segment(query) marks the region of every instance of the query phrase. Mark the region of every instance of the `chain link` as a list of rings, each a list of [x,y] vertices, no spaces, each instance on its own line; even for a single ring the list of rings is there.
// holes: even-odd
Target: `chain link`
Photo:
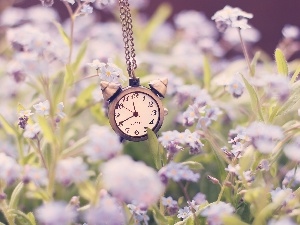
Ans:
[[[129,75],[129,77],[136,79],[135,73],[134,72],[137,67],[135,56],[136,56],[135,51],[134,45],[133,32],[132,19],[128,0],[119,0],[120,10],[120,17],[122,28],[123,37],[125,52],[125,57],[127,66],[127,70]]]

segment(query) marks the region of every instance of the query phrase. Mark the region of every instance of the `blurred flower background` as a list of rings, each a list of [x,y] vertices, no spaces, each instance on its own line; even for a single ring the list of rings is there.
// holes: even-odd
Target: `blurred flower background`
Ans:
[[[167,95],[162,101],[169,112],[158,135],[148,130],[149,140],[137,143],[121,140],[110,127],[107,117],[108,103],[104,101],[99,85],[100,80],[118,83],[125,87],[128,83],[118,4],[117,0],[54,0],[18,1],[9,0],[0,2],[0,97],[1,101],[0,112],[0,224],[16,225],[73,225],[174,224],[243,225],[282,224],[291,225],[300,223],[300,192],[299,153],[300,149],[299,76],[300,25],[295,10],[299,5],[298,1],[280,2],[265,1],[258,4],[232,1],[220,2],[187,0],[183,2],[139,0],[130,0],[138,68],[136,72],[144,86],[156,78],[167,77],[169,81]]]

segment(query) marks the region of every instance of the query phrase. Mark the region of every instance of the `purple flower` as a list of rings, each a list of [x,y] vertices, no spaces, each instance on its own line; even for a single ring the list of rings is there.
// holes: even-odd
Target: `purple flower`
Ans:
[[[296,223],[291,219],[293,218],[287,217],[283,217],[279,219],[278,220],[272,219],[268,222],[268,225],[297,225],[297,223]]]
[[[60,183],[67,186],[72,184],[73,183],[80,183],[84,181],[88,178],[87,167],[87,166],[80,157],[75,157],[77,158],[70,158],[64,159],[59,161],[56,168],[56,180]]]
[[[129,204],[127,205],[129,209],[132,214],[135,221],[135,224],[139,225],[141,224],[148,225],[148,221],[150,220],[149,216],[147,214],[147,210],[145,210],[140,207],[136,206],[132,204]]]
[[[158,139],[161,144],[165,147],[167,147],[171,142],[176,141],[177,138],[179,133],[177,130],[173,130],[175,131],[170,131],[162,132],[162,134]]]
[[[35,212],[36,217],[40,224],[47,225],[63,225],[70,224],[75,221],[74,220],[76,216],[75,211],[74,211],[70,208],[68,208],[66,203],[62,202],[49,202],[39,207]]]
[[[120,202],[119,202],[114,198],[107,194],[103,196],[101,196],[99,201],[97,205],[90,208],[87,213],[86,216],[86,221],[88,224],[95,225],[124,225],[126,224],[125,213]]]
[[[191,214],[192,216],[192,212],[191,212],[189,207],[187,206],[186,205],[183,209],[179,209],[177,217],[180,218],[184,219],[190,216]]]
[[[196,203],[198,205],[200,205],[206,202],[206,195],[200,192],[196,194],[193,199]]]
[[[149,167],[142,162],[137,162],[133,161],[130,157],[126,156],[120,156],[114,158],[102,165],[100,169],[103,175],[103,185],[116,197],[126,202],[133,202],[139,204],[143,204],[149,206],[157,202],[164,190],[163,182],[162,184],[157,173],[153,168]]]
[[[229,85],[228,86],[227,90],[233,97],[238,98],[243,94],[244,90],[244,85],[237,79],[233,79]]]
[[[286,38],[293,39],[297,40],[300,36],[300,32],[299,27],[293,25],[287,24],[283,27],[282,32],[283,36]]]
[[[162,204],[167,207],[172,207],[177,206],[177,201],[173,200],[173,199],[170,195],[169,197],[165,198],[167,197],[162,197]]]
[[[179,163],[171,162],[168,164],[159,171],[159,175],[160,174],[162,180],[169,179],[171,179],[177,182],[181,180],[196,182],[199,180],[200,176],[199,174],[195,173],[188,168],[188,166]]]
[[[89,130],[88,132],[89,142],[84,147],[84,153],[88,156],[91,161],[106,160],[107,160],[117,155],[122,151],[123,147],[122,143],[120,143],[119,137],[112,130],[106,126],[104,126],[92,125]]]
[[[231,214],[234,212],[234,208],[228,203],[222,202],[217,202],[219,203],[214,203],[209,206],[202,211],[201,215],[208,218],[207,219],[208,224],[218,225],[222,225],[223,224],[222,220],[222,216]]]
[[[300,162],[300,137],[298,137],[294,139],[291,143],[287,144],[284,148],[284,152],[288,159],[289,158],[291,160],[298,162]]]
[[[7,185],[11,185],[13,183],[20,177],[21,169],[21,168],[14,159],[10,157],[5,154],[0,152],[0,180],[3,180]]]
[[[271,191],[270,194],[271,194],[272,202],[277,203],[285,204],[289,202],[295,198],[296,198],[296,196],[293,192],[293,190],[289,188],[283,189],[282,189],[278,187],[276,189]]]
[[[33,182],[35,185],[40,186],[45,186],[49,183],[48,182],[47,172],[45,168],[41,168],[35,167],[28,165],[27,164],[24,168],[23,181],[24,183]]]
[[[46,116],[50,115],[49,114],[50,108],[50,104],[48,100],[47,100],[43,102],[39,102],[38,104],[33,105],[33,107],[39,115]]]
[[[283,132],[281,128],[277,126],[265,124],[261,122],[253,122],[246,130],[246,134],[251,140],[252,145],[260,152],[264,154],[268,154],[272,152],[277,142],[283,138]]]

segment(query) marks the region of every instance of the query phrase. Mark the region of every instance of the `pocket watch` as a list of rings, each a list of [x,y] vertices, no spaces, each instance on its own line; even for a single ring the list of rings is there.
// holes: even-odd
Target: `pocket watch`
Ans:
[[[158,79],[149,83],[149,88],[141,86],[138,78],[129,78],[129,86],[122,88],[119,84],[103,81],[99,83],[101,87],[104,99],[109,102],[108,113],[109,121],[114,131],[126,140],[135,141],[142,141],[147,139],[147,128],[151,129],[156,133],[162,125],[165,114],[165,110],[160,99],[165,96],[168,79]]]
[[[100,84],[104,99],[109,102],[108,113],[109,121],[114,131],[126,140],[135,141],[140,141],[148,139],[147,128],[152,129],[155,133],[159,130],[163,123],[165,112],[161,100],[165,96],[168,80],[166,79],[158,79],[149,83],[149,88],[140,85],[139,78],[135,76],[134,72],[137,67],[135,57],[136,55],[133,40],[132,20],[128,0],[119,0],[120,12],[120,18],[125,52],[125,56],[129,78],[129,86],[122,88],[120,84],[105,81],[101,81]]]

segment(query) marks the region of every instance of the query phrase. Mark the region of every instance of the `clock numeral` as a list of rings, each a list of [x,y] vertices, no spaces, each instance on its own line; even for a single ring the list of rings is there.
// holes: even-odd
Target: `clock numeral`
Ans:
[[[153,118],[149,124],[154,124],[154,120]]]
[[[123,99],[123,102],[127,101],[128,103],[129,99],[129,96],[125,96]]]
[[[152,111],[153,114],[150,115],[157,115],[157,111],[155,110]]]
[[[117,110],[118,109],[124,108],[124,107],[123,103],[118,103],[116,106]]]
[[[133,93],[131,97],[132,99],[137,98],[138,98],[139,94],[137,93]]]
[[[128,133],[129,133],[130,128],[125,128],[125,132]]]
[[[145,101],[146,96],[143,96],[143,101]]]
[[[153,107],[153,102],[152,101],[150,102],[149,103],[148,107]]]
[[[116,113],[115,116],[117,119],[120,115],[120,113]]]
[[[137,130],[134,132],[137,136],[139,133],[139,131]]]

